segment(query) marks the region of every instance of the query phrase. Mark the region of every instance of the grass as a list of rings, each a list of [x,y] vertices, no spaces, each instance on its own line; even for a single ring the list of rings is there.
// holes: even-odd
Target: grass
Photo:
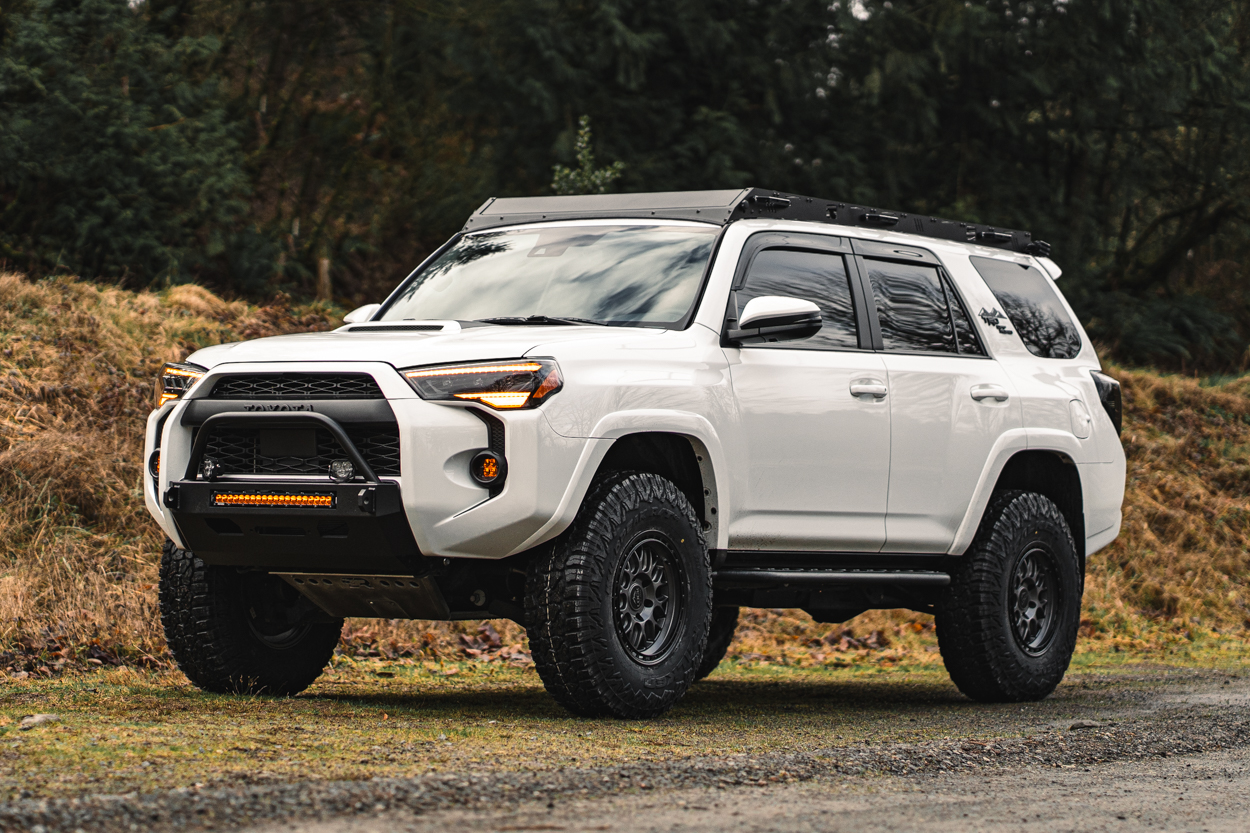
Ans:
[[[1041,704],[983,706],[958,695],[936,658],[892,665],[875,662],[802,668],[730,661],[662,719],[640,723],[570,718],[547,697],[532,669],[499,664],[337,659],[331,671],[302,696],[289,699],[217,696],[196,691],[176,672],[121,668],[0,686],[0,799],[47,797],[285,781],[358,779],[430,773],[589,767],[691,757],[787,751],[951,737],[1005,736],[1019,733],[1019,711],[1027,706],[1043,722],[1082,716],[1109,691],[1160,684],[1159,666],[1122,653],[1087,651],[1080,654],[1057,696]],[[1226,644],[1201,646],[1161,667],[1239,669],[1249,652]],[[18,728],[22,715],[55,712],[61,719],[24,732]]]
[[[161,538],[142,506],[140,486],[142,432],[156,372],[164,360],[178,360],[207,344],[337,326],[342,311],[323,305],[295,306],[280,298],[261,306],[223,300],[196,285],[136,293],[65,278],[36,281],[0,273],[0,514],[0,678],[38,679],[92,667],[126,667],[168,671],[172,666],[159,630],[155,576]],[[1126,409],[1123,439],[1129,462],[1123,533],[1115,543],[1090,559],[1082,624],[1083,644],[1102,654],[1162,659],[1204,644],[1250,645],[1250,378],[1196,380],[1110,367],[1124,385]],[[729,656],[747,667],[850,668],[867,661],[895,669],[934,659],[931,618],[905,611],[871,611],[844,625],[818,624],[800,611],[747,610]],[[525,664],[524,632],[508,621],[479,632],[479,624],[349,620],[339,651],[342,657],[445,663],[476,657]]]

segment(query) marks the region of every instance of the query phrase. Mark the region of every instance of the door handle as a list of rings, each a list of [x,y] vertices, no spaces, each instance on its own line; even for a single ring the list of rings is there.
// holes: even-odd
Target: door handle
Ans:
[[[877,399],[884,398],[888,392],[887,386],[878,382],[864,381],[851,383],[849,390],[851,394],[856,397],[870,395]]]
[[[973,386],[970,391],[972,399],[979,401],[991,398],[999,402],[1006,401],[1009,397],[1007,390],[1000,386],[989,384]]]

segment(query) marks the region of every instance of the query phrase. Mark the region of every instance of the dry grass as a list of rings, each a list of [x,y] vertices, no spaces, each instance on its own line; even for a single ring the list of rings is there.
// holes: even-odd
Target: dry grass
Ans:
[[[224,301],[199,287],[182,285],[160,293],[134,293],[67,279],[32,282],[14,274],[0,274],[0,635],[0,672],[42,675],[85,664],[169,665],[159,627],[155,589],[159,532],[146,516],[139,491],[142,426],[152,400],[152,381],[163,360],[176,360],[207,344],[337,326],[340,311],[324,306],[293,306],[280,299],[264,307]],[[1127,407],[1124,438],[1130,461],[1124,535],[1090,562],[1084,630],[1090,648],[1166,652],[1196,640],[1250,640],[1250,595],[1245,584],[1250,565],[1250,379],[1204,388],[1191,379],[1112,370],[1125,384]],[[928,617],[901,611],[869,612],[845,626],[820,625],[796,611],[747,611],[730,655],[747,664],[816,665],[934,662],[934,643]],[[442,661],[471,657],[504,665],[525,663],[523,631],[506,621],[479,633],[477,624],[441,624],[355,620],[345,630],[343,649],[348,655]]]

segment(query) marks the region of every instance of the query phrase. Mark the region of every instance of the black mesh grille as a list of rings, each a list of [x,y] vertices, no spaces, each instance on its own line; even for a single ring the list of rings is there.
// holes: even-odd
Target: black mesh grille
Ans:
[[[256,374],[224,376],[216,381],[209,397],[215,399],[381,399],[383,395],[373,378],[366,374],[324,374],[300,373],[296,374]]]
[[[257,429],[224,428],[215,430],[206,445],[205,456],[221,463],[221,474],[328,474],[328,466],[332,460],[348,459],[329,432],[320,428],[316,428],[316,455],[312,457],[265,457],[258,453],[259,433]],[[383,426],[367,425],[344,425],[344,430],[376,474],[396,476],[400,474],[400,455],[398,426],[392,425]]]

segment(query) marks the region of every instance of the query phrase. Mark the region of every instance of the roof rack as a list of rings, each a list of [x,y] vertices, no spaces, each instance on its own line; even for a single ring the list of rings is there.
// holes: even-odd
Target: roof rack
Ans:
[[[505,198],[489,198],[468,220],[462,230],[466,232],[511,225],[555,220],[637,218],[703,221],[723,225],[739,220],[764,217],[886,230],[964,243],[972,243],[1043,257],[1050,255],[1050,244],[1033,238],[1029,232],[886,210],[756,188],[728,190]]]

